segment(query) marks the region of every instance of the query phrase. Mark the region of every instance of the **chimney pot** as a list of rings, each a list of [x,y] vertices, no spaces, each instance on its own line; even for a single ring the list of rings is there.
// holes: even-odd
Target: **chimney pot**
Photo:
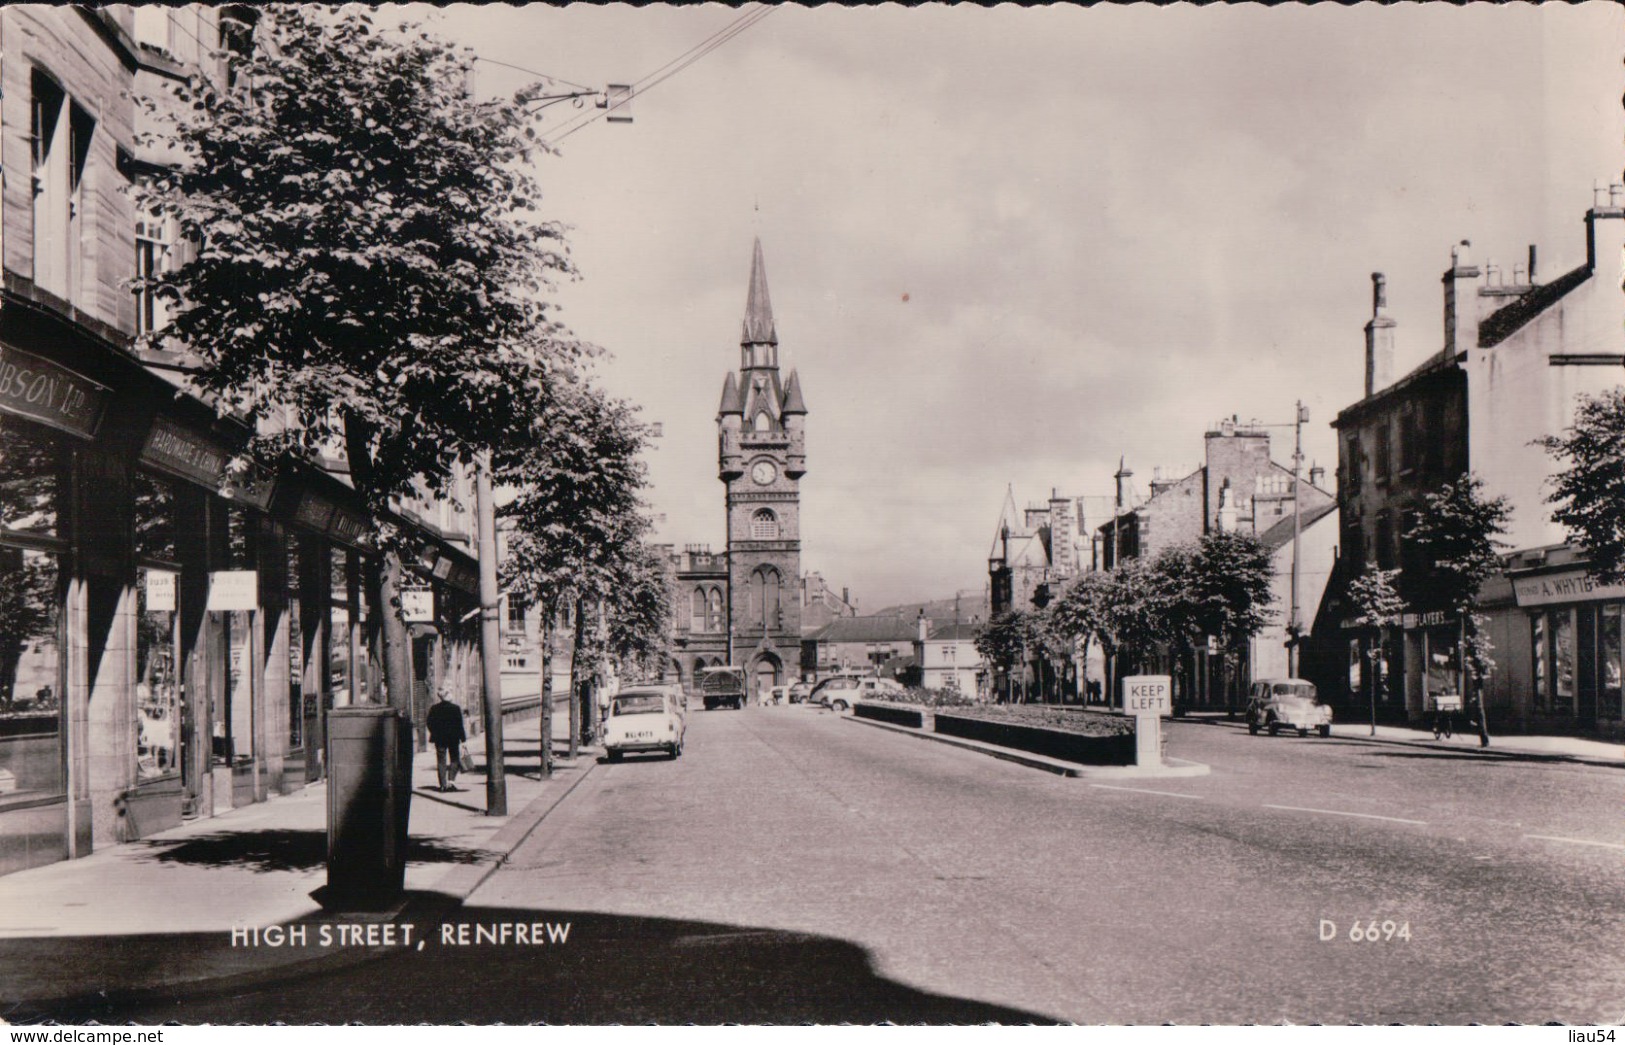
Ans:
[[[1386,292],[1386,278],[1383,272],[1374,272],[1371,276],[1373,284],[1373,314],[1379,314],[1387,307]]]
[[[1536,281],[1536,264],[1537,254],[1536,245],[1530,243],[1528,250],[1527,276],[1530,284],[1534,285]]]

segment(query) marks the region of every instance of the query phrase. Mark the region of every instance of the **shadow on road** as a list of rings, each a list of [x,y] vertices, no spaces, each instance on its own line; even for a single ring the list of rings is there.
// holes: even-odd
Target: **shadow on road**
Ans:
[[[135,843],[137,858],[162,863],[243,868],[258,872],[302,871],[322,866],[326,861],[327,837],[325,830],[271,829],[222,832],[179,839],[152,840]],[[433,839],[410,838],[408,862],[475,864],[485,855],[479,850],[444,844]]]
[[[308,947],[255,955],[277,965],[241,972],[242,947],[222,955],[239,961],[234,974],[210,982],[131,989],[113,981],[75,983],[73,996],[55,1000],[16,1000],[0,1011],[8,1021],[233,1023],[492,1024],[877,1024],[1055,1024],[1056,1019],[1022,1010],[919,990],[878,974],[867,951],[845,940],[767,928],[593,913],[454,906],[421,893],[397,922],[412,922],[423,948],[375,948],[360,962],[357,949]],[[164,969],[164,962],[195,963],[200,950],[224,951],[226,933],[110,938],[0,940],[0,969],[18,962],[53,962],[57,968],[81,969],[79,980],[92,980],[101,954],[140,955],[142,967]],[[567,939],[543,943],[474,943],[478,926],[524,925],[528,934],[537,922],[569,927]]]
[[[1394,750],[1368,751],[1369,757],[1430,760],[1462,760],[1486,763],[1568,765],[1607,770],[1625,770],[1625,765],[1618,765],[1564,755],[1523,752],[1496,751],[1492,748],[1459,749],[1445,748],[1433,749],[1413,748],[1409,750],[1398,751]]]

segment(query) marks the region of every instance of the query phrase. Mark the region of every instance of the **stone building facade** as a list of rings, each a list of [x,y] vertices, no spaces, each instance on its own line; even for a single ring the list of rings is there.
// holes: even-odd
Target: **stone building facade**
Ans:
[[[0,152],[20,175],[6,178],[0,202],[0,761],[0,873],[68,858],[297,789],[322,776],[326,712],[331,706],[382,701],[377,620],[361,592],[379,559],[367,536],[376,528],[345,479],[315,461],[287,460],[275,475],[229,472],[251,432],[188,389],[185,353],[140,350],[135,336],[163,326],[162,304],[130,290],[136,273],[184,261],[185,251],[157,216],[138,213],[126,188],[168,157],[142,143],[137,94],[163,98],[165,81],[197,72],[220,78],[219,52],[252,39],[254,13],[248,8],[0,7]],[[393,519],[416,550],[408,599],[417,689],[451,679],[462,694],[478,687],[466,614],[473,607],[477,572],[465,534],[440,527],[448,516],[427,503],[400,505]]]

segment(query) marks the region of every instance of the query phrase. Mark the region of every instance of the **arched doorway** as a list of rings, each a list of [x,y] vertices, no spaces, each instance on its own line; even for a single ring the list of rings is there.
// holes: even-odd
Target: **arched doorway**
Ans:
[[[779,684],[781,666],[778,658],[770,654],[761,654],[754,663],[750,674],[752,690],[751,694],[754,701],[760,703],[768,699],[772,688]]]

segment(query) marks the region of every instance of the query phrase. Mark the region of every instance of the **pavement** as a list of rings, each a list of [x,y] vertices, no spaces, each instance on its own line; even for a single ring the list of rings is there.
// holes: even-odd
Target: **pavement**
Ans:
[[[1500,757],[1617,766],[1625,765],[1625,744],[1565,736],[1491,733],[1489,747],[1481,747],[1475,725],[1458,716],[1453,737],[1435,739],[1432,730],[1390,725],[1376,725],[1352,720],[1333,723],[1333,735],[1341,738],[1423,747],[1491,758]],[[1233,718],[1222,712],[1188,713],[1170,722],[1242,726],[1246,724],[1239,714]]]
[[[433,911],[454,907],[478,887],[596,765],[599,749],[585,746],[574,760],[562,756],[566,729],[555,728],[555,772],[549,780],[540,779],[540,719],[509,725],[503,730],[508,816],[487,816],[483,738],[470,739],[476,769],[458,776],[453,791],[438,791],[433,748],[415,754],[405,897],[391,910],[361,914],[325,912],[315,897],[326,883],[326,783],[206,819],[199,819],[135,842],[101,848],[89,856],[7,875],[0,923],[0,1018],[27,1017],[27,1002],[174,988],[182,984],[249,983],[310,962],[349,963],[376,953],[388,926],[431,920]]]

